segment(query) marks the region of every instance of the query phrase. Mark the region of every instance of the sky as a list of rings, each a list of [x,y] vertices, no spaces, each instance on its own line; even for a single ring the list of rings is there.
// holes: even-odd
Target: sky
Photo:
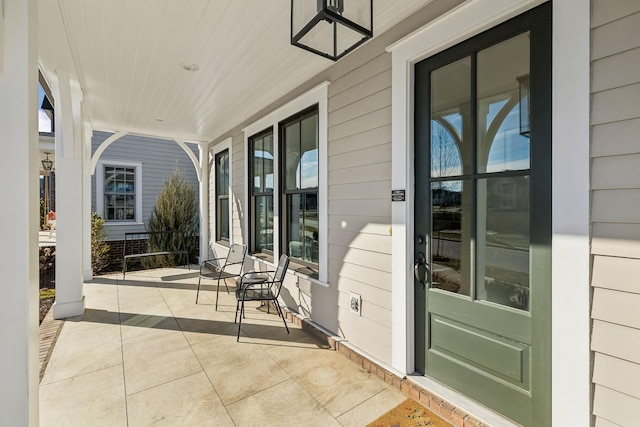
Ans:
[[[39,132],[51,132],[51,121],[44,111],[40,107],[44,98],[44,92],[41,86],[39,84],[38,89],[38,126]]]

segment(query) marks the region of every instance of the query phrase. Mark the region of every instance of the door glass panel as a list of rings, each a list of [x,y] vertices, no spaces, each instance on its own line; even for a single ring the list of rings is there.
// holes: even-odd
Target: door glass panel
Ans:
[[[471,101],[471,58],[467,57],[433,71],[431,75],[431,177],[445,177],[471,173],[472,156],[471,113],[470,109]]]
[[[433,182],[431,188],[432,211],[431,266],[431,287],[468,296],[470,295],[470,257],[472,197],[469,180],[457,180]]]
[[[530,148],[528,114],[529,95],[529,31],[477,53],[477,69],[478,141],[477,154],[478,160],[477,173],[530,169]]]
[[[529,310],[529,258],[530,230],[529,175],[514,177],[495,177],[478,180],[477,185],[478,212],[477,225],[478,246],[477,251],[477,267],[478,299],[484,300],[524,310]]]

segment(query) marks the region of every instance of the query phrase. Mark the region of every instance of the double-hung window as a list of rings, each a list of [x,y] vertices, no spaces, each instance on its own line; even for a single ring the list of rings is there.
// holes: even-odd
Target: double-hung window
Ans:
[[[281,229],[283,249],[290,257],[297,261],[314,266],[318,265],[319,247],[318,184],[319,180],[318,171],[318,107],[313,108],[295,116],[282,123],[280,135],[281,143],[281,156],[280,167],[282,172],[281,187],[283,213],[281,217],[283,221]]]
[[[275,110],[243,129],[245,135],[246,159],[246,199],[247,213],[244,224],[248,231],[250,252],[270,262],[276,262],[281,253],[290,256],[292,263],[289,269],[321,285],[327,285],[328,268],[327,161],[328,82],[324,82]]]
[[[104,218],[108,221],[117,221],[130,222],[136,220],[136,196],[137,190],[135,177],[136,172],[134,167],[116,166],[112,166],[104,165]]]
[[[230,233],[229,224],[229,150],[225,150],[215,155],[215,194],[216,200],[215,204],[216,218],[216,241],[229,242]]]
[[[269,129],[250,138],[249,142],[250,158],[250,196],[252,225],[251,230],[251,252],[273,253],[274,245],[273,237],[274,233],[274,151],[273,130]]]
[[[137,163],[105,160],[99,162],[96,171],[96,212],[108,222],[125,224],[132,223],[141,223],[142,209],[142,199],[141,195],[142,181],[142,163]]]

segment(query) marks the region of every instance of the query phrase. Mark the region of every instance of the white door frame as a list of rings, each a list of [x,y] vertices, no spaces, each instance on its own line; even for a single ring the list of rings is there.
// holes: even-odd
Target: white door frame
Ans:
[[[552,219],[552,319],[552,419],[554,425],[590,425],[589,274],[590,265],[589,246],[589,82],[590,0],[564,0],[553,2],[553,32],[552,163],[553,194]],[[392,53],[392,190],[406,190],[406,201],[392,203],[392,277],[392,366],[403,373],[413,373],[415,366],[413,271],[412,261],[414,232],[413,227],[414,195],[413,158],[413,92],[414,64],[543,3],[539,0],[475,0],[466,2],[386,49]]]

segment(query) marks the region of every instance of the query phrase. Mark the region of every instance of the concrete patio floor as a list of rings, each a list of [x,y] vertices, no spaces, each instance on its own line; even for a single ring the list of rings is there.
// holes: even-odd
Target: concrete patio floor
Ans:
[[[364,426],[407,398],[401,391],[368,372],[299,327],[288,322],[291,333],[287,334],[281,319],[272,311],[268,314],[255,303],[247,305],[240,342],[236,342],[237,326],[234,322],[235,298],[221,289],[218,312],[214,311],[215,287],[209,280],[195,305],[196,272],[178,268],[130,272],[124,281],[121,274],[98,277],[85,285],[86,309],[85,315],[65,321],[50,358],[40,386],[40,426],[51,426]]]

